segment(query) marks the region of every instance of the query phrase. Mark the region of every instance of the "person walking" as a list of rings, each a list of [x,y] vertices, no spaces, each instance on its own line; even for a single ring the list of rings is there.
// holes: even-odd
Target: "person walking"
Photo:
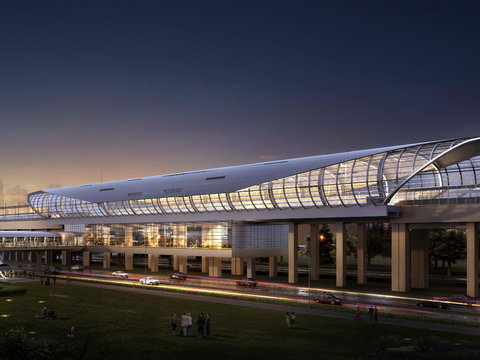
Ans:
[[[212,335],[211,334],[211,315],[208,313],[207,313],[205,318],[206,334],[208,336]]]
[[[374,311],[373,307],[369,307],[369,311],[368,309],[369,315],[369,319],[372,323],[374,320]]]
[[[172,335],[175,335],[176,333],[177,323],[177,319],[176,314],[173,314],[173,315],[170,321],[170,325],[172,330]]]
[[[54,274],[53,279],[53,283],[55,286],[56,282],[56,277]]]
[[[285,317],[285,321],[288,329],[289,328],[291,327],[291,323],[290,320],[291,322],[290,313],[288,312],[286,312]]]
[[[186,312],[184,312],[181,318],[181,326],[182,334],[185,338],[187,336],[188,326],[188,316]]]
[[[192,322],[192,317],[190,313],[188,313],[187,316],[187,333],[190,337],[191,336],[192,328],[193,320]]]
[[[292,312],[290,316],[290,320],[291,328],[295,328],[294,327],[296,316],[294,312]]]
[[[374,322],[378,322],[378,310],[376,306],[375,306],[373,310],[373,316]]]
[[[355,316],[354,320],[362,320],[361,318],[360,309],[359,305],[357,305],[355,311]]]
[[[204,336],[205,318],[203,312],[198,316],[197,321],[197,334],[198,338],[202,338]]]

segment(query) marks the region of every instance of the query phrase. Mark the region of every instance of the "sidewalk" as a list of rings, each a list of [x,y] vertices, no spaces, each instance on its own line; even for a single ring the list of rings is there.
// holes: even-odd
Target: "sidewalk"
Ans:
[[[91,287],[107,289],[128,292],[145,294],[185,299],[238,306],[250,307],[285,312],[289,312],[293,311],[298,314],[306,314],[354,321],[354,313],[331,311],[285,305],[256,302],[251,301],[190,294],[183,294],[144,289],[82,282],[72,282],[72,284]],[[433,322],[419,321],[407,319],[393,318],[379,316],[379,323],[391,325],[409,327],[434,331],[438,331],[449,332],[474,336],[480,336],[480,328],[468,327],[457,325],[445,324]],[[363,316],[366,321],[369,314],[364,313]]]

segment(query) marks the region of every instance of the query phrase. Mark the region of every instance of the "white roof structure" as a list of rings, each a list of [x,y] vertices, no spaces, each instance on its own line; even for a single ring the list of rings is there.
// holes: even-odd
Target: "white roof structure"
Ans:
[[[28,201],[35,212],[48,219],[149,215],[175,215],[175,220],[186,221],[194,215],[213,213],[238,213],[267,210],[324,209],[339,207],[359,207],[401,204],[410,201],[437,201],[455,198],[480,198],[480,137],[442,140],[316,156],[186,172],[141,178],[51,189],[28,194]],[[222,216],[217,219],[238,219],[243,216],[229,217]]]
[[[81,185],[77,186],[48,189],[43,190],[44,192],[61,196],[78,199],[90,202],[102,202],[151,198],[161,198],[173,196],[184,196],[234,192],[255,185],[343,162],[376,154],[428,143],[421,143],[386,147],[323,155],[289,159],[243,165],[192,171],[140,178]]]

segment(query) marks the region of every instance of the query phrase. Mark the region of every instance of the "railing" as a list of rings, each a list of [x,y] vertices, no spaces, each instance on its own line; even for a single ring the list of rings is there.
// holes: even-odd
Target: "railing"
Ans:
[[[0,222],[7,221],[26,221],[41,220],[44,218],[37,213],[28,205],[19,205],[15,206],[8,206],[0,207]]]
[[[86,242],[81,238],[75,238],[71,239],[67,239],[63,240],[59,239],[45,240],[41,239],[35,240],[20,240],[0,239],[0,249],[25,248],[51,248],[74,247],[84,247]]]

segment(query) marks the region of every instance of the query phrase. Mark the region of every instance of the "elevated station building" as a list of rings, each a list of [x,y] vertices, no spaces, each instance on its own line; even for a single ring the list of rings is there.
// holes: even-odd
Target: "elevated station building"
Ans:
[[[66,254],[71,251],[83,251],[85,265],[89,264],[91,252],[103,252],[105,268],[109,266],[111,253],[124,253],[126,270],[133,268],[133,253],[148,254],[151,271],[158,270],[158,255],[172,255],[176,269],[187,273],[187,256],[202,256],[202,270],[213,276],[221,276],[221,260],[227,258],[231,260],[233,274],[240,275],[247,263],[247,276],[254,276],[256,257],[270,257],[270,276],[276,277],[278,256],[288,257],[288,276],[290,284],[297,282],[298,228],[300,224],[309,224],[311,239],[318,239],[319,224],[334,224],[336,248],[336,286],[346,286],[346,228],[357,233],[358,283],[366,282],[366,223],[390,223],[392,230],[392,291],[407,291],[412,287],[428,287],[428,229],[445,227],[463,229],[467,231],[467,294],[479,296],[478,268],[479,252],[478,227],[480,220],[480,137],[451,139],[244,165],[42,190],[28,195],[28,206],[4,209],[0,216],[0,250],[4,257],[13,252],[28,251],[35,256],[50,248],[60,249]],[[319,241],[311,240],[311,277],[318,280],[319,266]]]

